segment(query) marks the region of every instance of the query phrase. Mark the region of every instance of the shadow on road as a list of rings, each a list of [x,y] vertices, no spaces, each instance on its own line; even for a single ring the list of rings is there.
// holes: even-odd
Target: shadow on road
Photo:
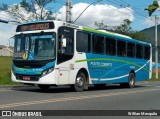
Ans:
[[[22,91],[29,92],[44,93],[64,93],[75,92],[74,90],[69,87],[71,86],[62,86],[54,87],[56,86],[51,86],[49,90],[45,90],[45,91],[40,89],[39,87],[35,86],[23,86],[19,87],[15,86],[11,88],[11,90]],[[130,88],[126,88],[119,86],[121,85],[115,84],[117,85],[107,85],[104,87],[98,87],[90,86],[88,90],[86,91],[95,91],[110,90],[122,90],[126,89],[130,90]],[[135,88],[140,88],[145,87],[147,86],[141,85],[136,85]]]

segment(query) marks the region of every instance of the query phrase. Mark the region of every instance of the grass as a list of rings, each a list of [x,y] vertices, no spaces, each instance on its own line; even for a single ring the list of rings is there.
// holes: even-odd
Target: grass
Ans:
[[[4,57],[0,56],[0,85],[21,85],[21,83],[16,83],[11,81],[11,69],[12,61],[12,57]],[[159,79],[156,79],[155,77],[155,73],[153,73],[152,76],[153,77],[149,80],[147,81],[160,81],[160,72],[159,75]]]
[[[155,72],[152,73],[152,78],[147,81],[160,81],[160,72],[158,75],[158,79],[155,78]]]
[[[0,56],[0,85],[20,85],[20,83],[16,83],[11,81],[11,69],[12,61],[12,57],[4,57]]]

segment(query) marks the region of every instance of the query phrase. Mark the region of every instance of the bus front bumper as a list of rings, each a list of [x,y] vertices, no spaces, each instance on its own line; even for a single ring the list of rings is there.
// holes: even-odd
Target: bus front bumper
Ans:
[[[11,78],[13,82],[17,82],[29,84],[46,84],[53,85],[51,84],[55,85],[54,84],[56,85],[56,81],[57,77],[54,75],[55,73],[53,70],[52,72],[42,77],[40,77],[35,80],[30,80],[30,77],[33,77],[31,76],[21,76],[22,78],[17,78],[17,75],[16,77],[12,71],[11,73]],[[24,78],[22,77],[26,77]]]

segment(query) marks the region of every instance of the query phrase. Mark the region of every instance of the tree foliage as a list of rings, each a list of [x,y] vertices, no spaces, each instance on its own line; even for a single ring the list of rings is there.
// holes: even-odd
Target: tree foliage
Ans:
[[[141,32],[132,30],[131,24],[133,23],[128,19],[126,19],[118,26],[109,26],[104,24],[103,21],[101,23],[97,22],[95,22],[95,25],[99,28],[97,29],[101,29],[117,33],[129,36],[135,39],[139,40],[143,40],[143,42],[146,38],[145,39],[145,34]]]
[[[0,5],[0,11],[4,11],[8,14],[14,19],[21,21],[38,20],[51,20],[55,19],[55,17],[52,11],[51,10],[47,10],[46,7],[49,4],[53,2],[55,2],[55,0],[23,0],[19,3],[21,4],[15,4],[11,6],[7,5],[9,4],[4,4],[4,3]]]

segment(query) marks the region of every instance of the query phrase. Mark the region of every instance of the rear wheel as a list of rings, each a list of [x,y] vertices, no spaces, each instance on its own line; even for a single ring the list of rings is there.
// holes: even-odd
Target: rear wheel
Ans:
[[[128,83],[121,83],[120,85],[123,87],[130,88],[134,88],[135,86],[135,74],[131,72],[129,75],[128,79]]]
[[[50,85],[45,85],[39,84],[38,87],[43,90],[48,90],[50,87]]]
[[[85,88],[87,84],[86,83],[86,77],[84,73],[83,72],[79,72],[77,75],[75,82],[74,86],[73,84],[72,87],[73,89],[74,87],[74,90],[78,92],[82,92]]]

